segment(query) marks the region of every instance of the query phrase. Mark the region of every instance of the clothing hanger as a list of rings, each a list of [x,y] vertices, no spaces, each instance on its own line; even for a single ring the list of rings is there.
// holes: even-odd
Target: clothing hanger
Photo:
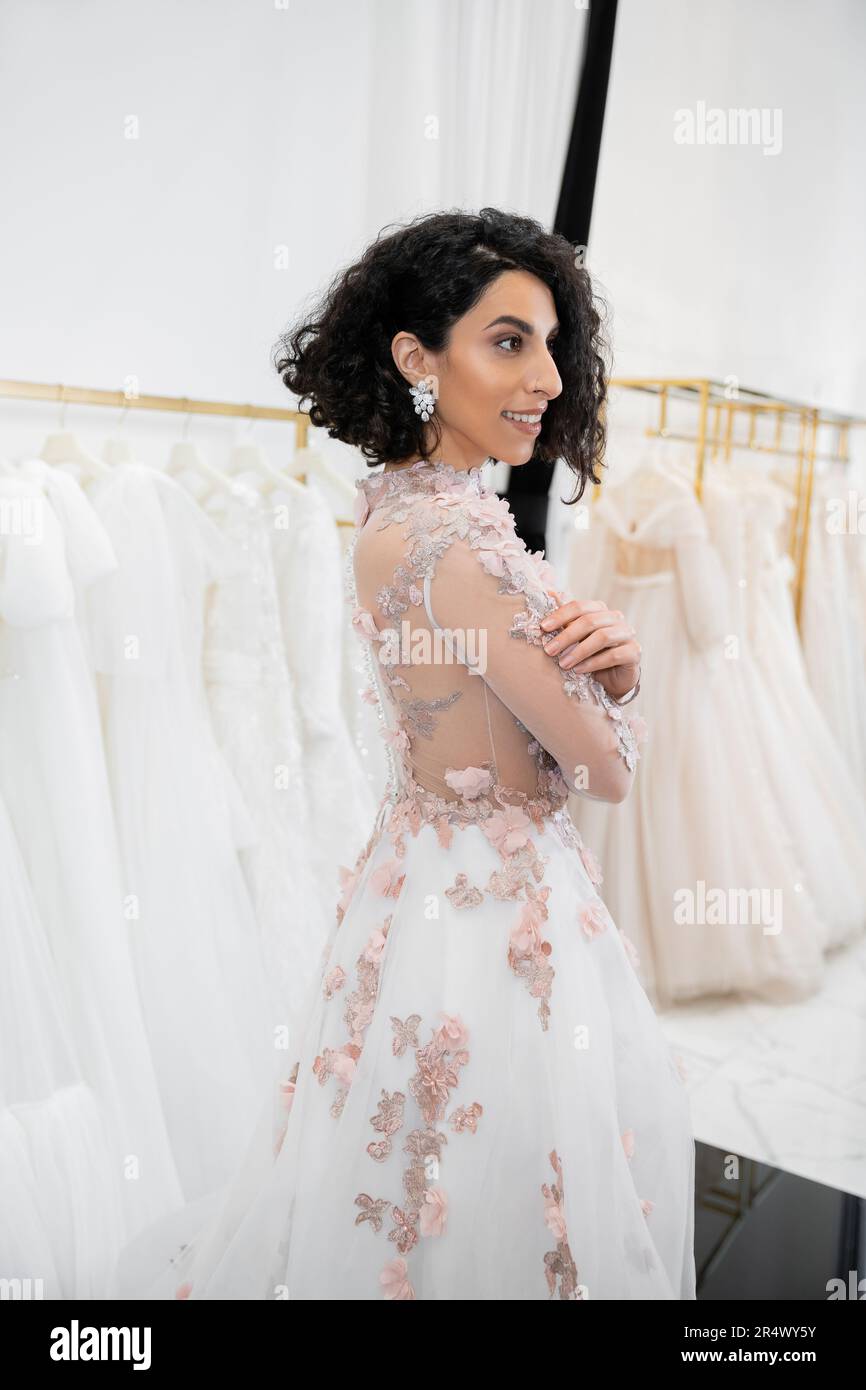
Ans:
[[[279,488],[290,491],[302,489],[302,484],[295,479],[272,466],[260,444],[243,443],[234,445],[230,452],[228,463],[229,476],[246,472],[253,472],[259,475],[261,482],[261,492],[267,493]]]
[[[170,475],[185,471],[193,472],[200,477],[210,481],[223,491],[236,492],[237,486],[230,477],[209,463],[202,456],[196,443],[185,439],[175,443],[172,447],[164,471]]]
[[[47,435],[39,456],[46,464],[55,465],[74,464],[83,470],[86,477],[93,478],[107,475],[111,470],[108,464],[85,448],[73,432],[62,430]]]
[[[166,474],[170,475],[185,471],[191,472],[199,478],[212,482],[222,491],[236,492],[237,486],[230,477],[212,465],[202,456],[196,443],[188,439],[191,414],[187,414],[184,424],[182,438],[172,446],[165,468]]]
[[[345,502],[350,509],[354,509],[356,489],[318,450],[306,446],[295,452],[292,458],[293,470],[298,478],[303,479],[306,475],[311,474],[327,485],[335,487],[341,501]]]

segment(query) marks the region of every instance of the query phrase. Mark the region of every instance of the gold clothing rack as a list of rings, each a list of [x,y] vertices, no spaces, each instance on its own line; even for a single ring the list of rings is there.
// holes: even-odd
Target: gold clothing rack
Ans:
[[[866,424],[865,418],[824,409],[708,378],[610,378],[609,388],[646,392],[659,397],[659,415],[656,427],[647,429],[647,434],[696,444],[695,491],[701,501],[708,448],[714,458],[721,447],[728,459],[732,449],[741,448],[797,459],[796,498],[793,516],[790,551],[795,564],[795,611],[800,623],[815,462],[824,459],[848,463],[848,438],[850,427]],[[152,411],[282,421],[294,425],[296,450],[306,448],[310,421],[307,412],[288,408],[158,395],[140,395],[134,392],[0,379],[0,398],[12,398]],[[695,435],[678,434],[667,427],[669,401],[690,401],[698,405],[697,429]],[[775,444],[758,443],[755,437],[757,418],[764,413],[776,417]],[[827,426],[838,428],[837,451],[832,456],[817,453],[818,430]],[[781,436],[786,416],[800,422],[799,446],[793,450],[781,448]],[[749,420],[749,438],[742,442],[733,436],[736,415],[745,414]],[[351,528],[355,523],[337,517],[336,525]],[[724,437],[720,431],[723,414],[725,418]]]
[[[158,395],[142,395],[125,391],[0,379],[0,398],[26,399],[67,404],[105,406],[123,410],[138,409],[170,413],[193,414],[286,422],[294,425],[296,451],[306,448],[310,422],[308,412],[287,408]],[[335,517],[337,527],[354,527],[354,522]],[[306,483],[305,475],[295,476],[295,481]]]
[[[123,391],[6,380],[0,380],[0,397],[49,401],[88,405],[106,406],[121,409],[141,409],[154,411],[274,420],[294,423],[296,431],[296,445],[299,449],[306,446],[309,417],[306,412],[284,408],[156,395],[140,395]]]
[[[796,491],[789,550],[795,565],[794,602],[798,627],[801,621],[815,464],[820,460],[849,463],[849,430],[866,423],[864,418],[819,407],[707,378],[610,378],[609,387],[646,392],[659,397],[659,413],[656,427],[647,427],[647,435],[695,443],[695,493],[701,502],[708,448],[714,459],[721,448],[727,461],[735,448],[796,459]],[[690,401],[699,407],[695,435],[673,432],[668,426],[668,405],[671,400]],[[775,437],[772,445],[755,440],[757,420],[763,414],[775,419]],[[836,452],[822,455],[817,450],[818,433],[823,426],[837,429]],[[797,449],[783,448],[780,440],[787,416],[799,425],[799,439]],[[734,429],[737,414],[748,417],[748,439],[737,440]],[[600,490],[600,484],[592,490],[594,498]],[[724,435],[720,425],[724,416]]]

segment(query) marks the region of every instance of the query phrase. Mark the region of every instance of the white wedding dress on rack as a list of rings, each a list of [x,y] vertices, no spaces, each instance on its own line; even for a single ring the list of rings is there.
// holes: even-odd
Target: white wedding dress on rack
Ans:
[[[372,831],[346,880],[319,979],[310,994],[302,1046],[281,1088],[281,1108],[263,1114],[242,1168],[218,1205],[178,1214],[129,1246],[117,1271],[120,1295],[190,1299],[333,1300],[691,1300],[696,1295],[693,1244],[694,1147],[682,1075],[632,966],[630,947],[598,893],[596,867],[565,811],[566,789],[580,781],[591,795],[618,802],[630,794],[639,751],[631,719],[591,676],[566,677],[542,649],[539,618],[556,606],[553,572],[519,542],[507,504],[482,486],[479,469],[462,474],[438,460],[365,479],[354,565],[357,589],[356,629],[366,642],[394,776]],[[406,618],[428,658],[394,658],[389,632]],[[460,632],[487,634],[483,662],[468,640],[454,660],[430,658]]]
[[[237,490],[211,489],[201,505],[237,551],[237,572],[216,582],[209,597],[204,648],[204,667],[210,708],[219,745],[237,779],[256,830],[256,841],[240,852],[254,902],[266,961],[272,1025],[294,1042],[301,1010],[324,946],[331,918],[315,870],[317,842],[328,843],[328,823],[313,821],[305,775],[304,750],[296,693],[288,668],[273,559],[273,517],[268,497],[260,493],[261,476],[251,471],[231,476]]]
[[[0,1250],[0,1279],[32,1280],[32,1298],[107,1298],[110,1278],[123,1237],[118,1175],[98,1099],[84,1080],[76,1056],[56,964],[47,941],[6,806],[0,796],[0,876],[3,886],[0,920]],[[15,678],[0,664],[0,682]]]
[[[88,496],[116,551],[120,567],[93,586],[88,597],[88,618],[101,704],[105,745],[123,861],[124,885],[137,982],[173,1150],[187,1201],[219,1188],[236,1167],[268,1086],[273,1062],[264,967],[255,913],[238,855],[238,845],[250,843],[255,834],[246,805],[214,738],[204,686],[202,659],[206,599],[210,588],[237,565],[236,551],[178,483],[155,469],[125,462],[92,484]]]
[[[793,565],[787,550],[795,495],[765,473],[734,460],[709,471],[705,480],[704,509],[712,538],[727,567],[733,608],[730,629],[740,642],[737,668],[744,682],[748,709],[759,733],[764,763],[795,852],[800,877],[826,927],[825,947],[834,948],[859,938],[866,926],[866,876],[862,852],[866,841],[866,800],[855,782],[808,681],[792,598]]]
[[[650,732],[636,789],[622,808],[571,797],[574,821],[601,863],[610,911],[637,946],[642,981],[657,1006],[714,994],[743,993],[778,1002],[808,997],[821,983],[827,928],[801,881],[793,842],[765,766],[761,722],[738,663],[726,658],[725,643],[732,629],[727,575],[708,536],[706,520],[690,480],[665,462],[670,445],[644,445],[643,460],[622,485],[606,485],[591,509],[590,529],[574,539],[569,594],[602,598],[611,608],[621,610],[638,633],[646,656],[641,696]]]
[[[304,774],[311,820],[313,863],[330,924],[339,885],[339,866],[353,863],[365,839],[378,804],[349,725],[340,695],[345,673],[345,602],[340,544],[334,518],[325,500],[310,483],[282,491],[279,486],[267,495],[273,523],[271,531],[275,571],[286,652],[301,721]],[[381,742],[378,738],[372,753],[381,758]],[[357,707],[361,695],[356,687],[354,701]]]
[[[118,564],[110,543],[78,484],[38,459],[21,464],[17,477],[0,477],[0,495],[6,504],[29,508],[40,533],[3,529],[0,602],[0,786],[52,956],[69,1040],[80,1076],[98,1102],[108,1139],[110,1176],[103,1193],[104,1210],[89,1233],[80,1230],[69,1238],[98,1248],[111,1238],[116,1206],[126,1239],[179,1203],[181,1192],[168,1138],[130,957],[131,925],[124,914],[124,892],[94,684],[78,624],[86,590]],[[87,1178],[79,1171],[83,1204],[73,1222],[88,1221]],[[93,1176],[105,1173],[93,1143]],[[87,1255],[80,1272],[87,1279]]]
[[[802,610],[803,654],[811,686],[851,775],[866,796],[866,614],[863,555],[866,550],[866,514],[856,521],[856,503],[864,497],[862,487],[858,492],[849,466],[836,465],[814,475]]]

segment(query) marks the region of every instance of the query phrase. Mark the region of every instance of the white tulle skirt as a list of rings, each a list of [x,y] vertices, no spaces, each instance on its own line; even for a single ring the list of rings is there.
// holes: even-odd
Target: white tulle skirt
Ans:
[[[118,1267],[118,1296],[236,1299],[694,1299],[693,1242],[694,1145],[683,1077],[632,964],[632,949],[612,921],[595,887],[597,866],[563,810],[514,835],[506,858],[476,823],[438,830],[426,822],[398,848],[379,825],[349,879],[318,983],[309,996],[302,1045],[282,1088],[285,1110],[263,1114],[241,1170],[225,1192],[153,1227],[126,1249]]]

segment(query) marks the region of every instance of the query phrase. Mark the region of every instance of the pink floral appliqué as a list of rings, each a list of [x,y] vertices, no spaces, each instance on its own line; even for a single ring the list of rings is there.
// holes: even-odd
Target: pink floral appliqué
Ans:
[[[367,1030],[374,1014],[378,989],[381,961],[392,918],[389,914],[382,926],[372,931],[356,963],[358,985],[345,1000],[344,1020],[350,1034],[349,1041],[338,1049],[327,1047],[314,1060],[312,1070],[323,1087],[330,1076],[336,1077],[341,1087],[331,1107],[331,1113],[336,1119],[340,1115],[354,1077]]]
[[[530,819],[523,810],[515,806],[507,806],[500,811],[495,812],[481,823],[481,827],[491,844],[504,856],[511,854],[529,842]]]
[[[329,1000],[333,997],[335,993],[343,987],[347,978],[346,972],[341,966],[337,965],[323,977],[323,993],[325,998]]]
[[[398,1257],[386,1264],[379,1277],[385,1300],[415,1300],[415,1292],[408,1276],[408,1267],[405,1259]]]
[[[528,986],[530,995],[540,999],[538,1012],[544,1031],[548,1029],[550,1013],[549,1001],[555,972],[548,959],[552,952],[551,943],[542,937],[542,924],[549,916],[545,901],[550,891],[548,887],[538,890],[528,880],[524,886],[526,903],[522,910],[520,921],[509,938],[508,961],[511,968]]]
[[[544,1257],[544,1269],[550,1297],[555,1298],[558,1286],[560,1300],[573,1300],[581,1297],[578,1287],[578,1272],[568,1242],[564,1205],[564,1188],[561,1162],[555,1150],[548,1155],[557,1180],[550,1184],[544,1183],[541,1188],[544,1199],[544,1217],[545,1223],[557,1242],[555,1250],[547,1252]]]
[[[592,884],[597,888],[603,881],[603,877],[600,864],[594,853],[589,847],[584,845],[580,849],[580,855],[583,865]]]
[[[367,610],[357,606],[352,613],[351,623],[354,631],[362,640],[379,640],[380,634],[373,615]]]
[[[419,1215],[419,1229],[422,1237],[439,1236],[444,1233],[447,1220],[448,1204],[447,1194],[439,1187],[431,1187],[425,1192],[424,1199]]]
[[[579,916],[580,923],[585,934],[591,940],[604,933],[608,927],[608,917],[604,906],[598,902],[585,905],[580,911]]]
[[[464,909],[479,906],[483,903],[483,894],[478,888],[470,885],[466,873],[457,873],[453,887],[446,888],[445,893],[455,909]]]
[[[382,736],[386,743],[388,743],[400,754],[404,756],[408,754],[411,746],[408,734],[402,729],[393,730],[383,727],[381,731]]]
[[[438,1167],[448,1136],[438,1125],[448,1123],[455,1134],[468,1130],[474,1134],[483,1109],[479,1102],[457,1107],[445,1118],[450,1091],[459,1084],[459,1071],[469,1062],[469,1029],[459,1016],[442,1012],[440,1025],[432,1030],[430,1042],[424,1047],[417,1047],[417,1014],[410,1015],[405,1024],[396,1017],[390,1019],[397,1033],[394,1055],[402,1055],[407,1043],[415,1044],[416,1069],[407,1088],[419,1107],[423,1122],[407,1135],[402,1149],[410,1158],[403,1174],[401,1202],[392,1202],[359,1192],[354,1202],[360,1209],[354,1224],[368,1223],[378,1233],[389,1205],[393,1224],[387,1236],[402,1257],[409,1253],[421,1238],[445,1234],[449,1202],[443,1187],[429,1184]],[[369,1156],[378,1160],[386,1157],[403,1122],[404,1093],[382,1091],[379,1108],[371,1123],[384,1138],[367,1146]],[[389,1262],[379,1278],[388,1297],[414,1297],[404,1257]]]
[[[384,896],[398,897],[405,879],[405,874],[400,872],[400,862],[397,857],[381,864],[371,873],[369,881],[372,890]]]
[[[491,788],[493,781],[491,772],[487,769],[469,766],[461,770],[448,768],[445,772],[444,779],[447,785],[459,795],[467,800],[473,800]]]

